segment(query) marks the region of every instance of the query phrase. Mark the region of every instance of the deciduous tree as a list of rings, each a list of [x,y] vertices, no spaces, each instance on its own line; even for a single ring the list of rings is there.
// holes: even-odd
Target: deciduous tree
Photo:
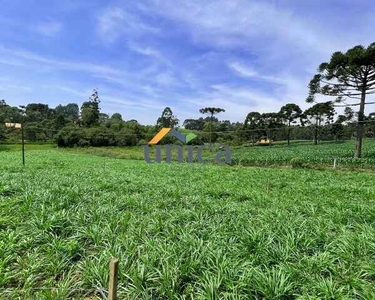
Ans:
[[[81,109],[81,114],[82,122],[84,126],[88,127],[99,124],[100,112],[100,107],[99,109],[100,99],[97,90],[93,89],[93,93],[89,99],[89,101],[83,103]]]
[[[120,113],[114,113],[111,117],[112,121],[113,120],[123,121],[122,116]]]
[[[174,116],[172,111],[170,107],[166,107],[163,111],[161,117],[160,116],[157,120],[157,126],[160,128],[174,128],[178,126],[179,121],[176,116]]]
[[[186,129],[193,130],[203,130],[203,129],[205,125],[205,120],[201,117],[197,119],[186,119],[183,124],[183,125]]]

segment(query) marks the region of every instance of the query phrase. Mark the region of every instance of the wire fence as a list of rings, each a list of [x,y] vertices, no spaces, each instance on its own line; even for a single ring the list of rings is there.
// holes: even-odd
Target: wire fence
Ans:
[[[305,130],[306,132],[313,131],[315,127],[292,127],[290,128],[284,127],[280,128],[272,128],[250,129],[231,130],[215,131],[196,131],[192,130],[191,132],[199,136],[208,136],[212,134],[219,135],[236,135],[240,136],[246,133],[266,133],[270,134],[278,132],[286,132],[290,131],[292,133],[297,130]],[[132,132],[127,132],[127,133],[112,131],[114,132],[106,132],[102,131],[97,133],[97,136],[112,137],[129,137],[129,136],[141,138],[147,138],[151,139],[157,132],[156,131],[151,133],[145,132],[136,133]],[[82,128],[76,128],[68,131],[75,133],[81,133],[82,138],[89,138],[93,135],[89,135],[82,130]],[[62,130],[38,129],[37,132],[42,133],[47,133],[48,136],[53,136],[53,134],[48,134],[54,132],[58,133]],[[326,126],[318,128],[321,130],[329,130],[331,127]],[[49,139],[33,138],[33,140],[37,140],[44,141]],[[95,130],[92,134],[96,134]]]
[[[247,129],[245,125],[242,128],[231,130],[224,129],[224,130],[205,131],[191,130],[192,132],[204,134],[217,133],[227,134],[236,133],[248,132],[271,131],[291,130],[305,128],[313,128],[316,126],[313,124],[306,126],[299,125],[297,126],[289,126],[267,127],[267,125],[253,125],[261,128]],[[36,128],[33,124],[32,128],[47,132],[56,133],[60,132],[65,129],[71,131],[79,131],[83,129],[90,129],[101,128],[99,127],[72,127],[60,129],[43,128],[37,127]],[[347,122],[343,125],[350,127],[351,126],[356,126],[359,124],[375,124],[375,120],[365,120],[363,121]],[[327,124],[319,125],[319,127],[324,128],[332,128],[338,124],[333,123]],[[139,133],[117,133],[120,135],[126,136],[133,135],[139,135]],[[131,130],[128,126],[123,128]],[[8,129],[8,131],[14,131],[14,129]],[[149,133],[150,136],[155,133]],[[27,126],[25,124],[25,129]]]

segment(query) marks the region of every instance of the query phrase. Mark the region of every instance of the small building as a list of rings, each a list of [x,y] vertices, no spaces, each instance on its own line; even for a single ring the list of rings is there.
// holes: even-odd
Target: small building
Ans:
[[[272,142],[274,141],[267,139],[269,138],[264,138],[266,139],[261,139],[255,143],[258,145],[262,145],[266,146],[268,145],[272,145]]]
[[[19,123],[5,123],[5,126],[8,128],[12,128],[21,129],[22,127],[23,126]]]

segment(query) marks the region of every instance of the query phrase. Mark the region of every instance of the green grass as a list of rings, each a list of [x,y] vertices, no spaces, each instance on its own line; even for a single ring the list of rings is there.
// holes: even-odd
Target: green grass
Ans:
[[[144,160],[144,149],[140,146],[136,146],[132,147],[86,147],[78,148],[80,147],[74,148],[61,148],[58,150],[65,151],[71,153],[76,153],[93,155],[98,156],[116,158],[120,159],[137,160]],[[153,145],[150,149],[150,156],[151,160],[155,160],[155,148]],[[206,147],[203,152],[203,155],[207,157],[208,156],[213,157],[215,153],[211,153]],[[162,156],[165,161],[165,145],[162,145]],[[177,152],[175,149],[171,155],[177,160]],[[185,160],[187,156],[187,150],[184,153]],[[193,154],[196,155],[197,151],[196,149]]]
[[[315,147],[310,141],[292,141],[291,145],[287,146],[285,141],[280,141],[271,147],[267,146],[252,146],[248,145],[237,147],[231,147],[232,151],[232,164],[246,166],[289,166],[311,168],[325,166],[332,167],[335,158],[338,168],[356,168],[375,169],[375,139],[364,139],[363,158],[359,159],[353,159],[354,149],[355,145],[354,141],[345,141],[337,143],[333,142],[323,142]],[[85,154],[106,157],[135,160],[144,160],[143,150],[140,145],[135,147],[104,147],[62,148],[58,149],[63,152]],[[26,151],[31,150],[46,150],[56,148],[56,146],[49,144],[40,145],[34,144],[26,144]],[[20,145],[0,145],[0,151],[20,151]],[[213,158],[216,152],[212,153],[205,149],[204,154],[205,158]],[[151,157],[154,157],[154,146],[151,149]]]
[[[266,146],[244,147],[233,148],[233,163],[250,166],[292,165],[296,161],[301,164],[310,167],[322,165],[333,165],[335,158],[339,167],[348,168],[348,167],[361,168],[375,168],[375,140],[371,139],[364,140],[363,154],[363,158],[359,159],[353,159],[355,145],[354,141],[346,141],[337,143],[333,142],[324,142],[315,146],[310,143],[305,142],[296,144],[292,143],[289,147],[283,144],[270,147]]]
[[[28,152],[26,169],[20,166],[19,153],[1,151],[0,157],[0,299],[80,299],[106,293],[109,258],[114,255],[120,259],[119,290],[121,299],[375,299],[375,181],[373,172],[325,171],[297,169],[252,168],[192,164],[147,164],[141,161],[122,160],[50,150]]]
[[[137,160],[143,160],[144,156],[142,146],[137,146],[135,147],[90,147],[78,148],[80,147],[74,148],[60,148],[60,150],[66,152],[71,153],[86,154],[98,156],[116,158],[120,159]]]
[[[333,142],[324,142],[315,146],[310,142],[303,141],[293,142],[290,147],[281,142],[271,147],[267,146],[251,146],[231,147],[232,151],[232,164],[246,166],[292,166],[313,168],[318,166],[332,166],[335,159],[337,163],[337,168],[375,168],[375,140],[371,139],[364,140],[363,159],[353,159],[354,148],[355,146],[354,141],[346,141],[337,143]],[[143,160],[143,149],[138,145],[137,147],[104,147],[96,148],[92,147],[86,148],[81,148],[61,149],[64,151],[124,159],[134,159]],[[204,157],[214,157],[215,153],[211,153],[205,149]]]
[[[32,150],[48,150],[56,148],[56,147],[54,144],[50,143],[39,144],[33,143],[26,143],[25,146],[25,151]],[[1,144],[0,142],[0,152],[3,151],[21,151],[22,147],[22,145],[20,144]]]

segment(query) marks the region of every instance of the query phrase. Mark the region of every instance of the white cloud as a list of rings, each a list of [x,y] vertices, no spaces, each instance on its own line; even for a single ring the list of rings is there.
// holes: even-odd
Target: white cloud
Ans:
[[[166,73],[161,73],[156,76],[155,79],[156,83],[163,86],[172,86],[178,84],[178,82],[172,74],[165,72]]]
[[[128,37],[131,36],[139,36],[146,33],[157,33],[158,29],[151,26],[144,22],[135,14],[130,13],[123,9],[119,7],[108,7],[101,11],[97,18],[98,23],[97,28],[98,33],[102,40],[106,42],[111,43],[115,41],[120,37],[124,35]]]
[[[129,43],[129,49],[140,54],[147,56],[152,56],[158,58],[162,57],[161,56],[160,52],[155,49],[153,49],[150,47],[142,47],[137,45],[133,43]]]
[[[201,43],[208,43],[218,46],[231,47],[244,46],[250,48],[255,47],[259,49],[266,47],[268,45],[256,44],[248,44],[249,41],[259,37],[267,43],[272,42],[276,38],[292,41],[295,44],[302,44],[307,47],[313,45],[321,39],[312,28],[290,10],[262,1],[233,0],[229,1],[225,0],[212,1],[192,0],[176,0],[172,6],[165,1],[155,0],[150,1],[155,5],[149,9],[155,11],[174,20],[180,21],[184,24],[195,39]]]
[[[366,15],[366,22],[357,22],[355,16],[347,22],[362,25],[354,30],[349,25],[345,28],[338,30],[336,21],[326,14],[300,12],[301,9],[291,3],[279,3],[267,1],[247,0],[219,0],[215,1],[205,0],[175,0],[173,7],[161,0],[150,0],[148,10],[150,14],[158,14],[167,18],[181,28],[190,36],[193,43],[210,48],[209,52],[228,53],[224,60],[229,68],[241,77],[259,81],[259,86],[249,82],[248,86],[234,80],[223,79],[214,84],[211,90],[203,89],[194,97],[189,97],[185,100],[196,105],[221,105],[227,109],[227,114],[235,120],[243,120],[248,112],[252,110],[265,111],[278,111],[282,105],[292,102],[299,104],[304,110],[308,106],[305,101],[308,91],[307,85],[321,62],[328,60],[333,52],[340,50],[345,51],[349,48],[359,43],[367,45],[371,42],[372,37],[368,33],[374,23]],[[196,72],[188,82],[204,82],[204,76]]]
[[[44,21],[46,22],[39,23],[36,27],[36,31],[43,35],[50,37],[56,36],[62,29],[62,25],[60,22],[56,21]]]
[[[0,64],[11,65],[9,66],[24,67],[27,66],[19,60],[17,59],[10,59],[6,58],[8,59],[0,59]]]
[[[59,90],[67,93],[70,94],[81,97],[83,99],[88,98],[90,94],[91,96],[92,90],[85,89],[87,90],[79,89],[77,89],[70,87],[67,85],[62,86],[60,85],[42,85],[41,87],[48,90]]]
[[[167,59],[165,58],[161,52],[156,49],[149,47],[143,47],[133,42],[129,42],[128,46],[131,51],[135,52],[144,56],[148,56],[149,57],[154,58],[161,63],[164,64],[169,67],[172,67],[172,63]]]
[[[20,91],[20,90],[28,92],[32,91],[32,89],[31,88],[27,86],[23,86],[14,84],[0,84],[0,91],[15,90]]]
[[[228,66],[238,74],[243,77],[253,78],[262,80],[274,83],[278,83],[280,84],[285,83],[284,79],[282,78],[271,76],[259,74],[258,72],[254,70],[250,67],[242,64],[238,62],[232,62],[228,63]]]
[[[249,111],[278,111],[283,104],[290,102],[298,103],[302,108],[306,108],[307,84],[320,63],[328,59],[333,51],[346,49],[360,43],[367,45],[371,42],[374,22],[372,14],[359,5],[362,11],[359,18],[354,12],[348,19],[340,6],[336,15],[328,14],[329,8],[318,9],[314,6],[310,11],[298,1],[228,0],[176,0],[172,1],[156,0],[132,1],[118,0],[116,6],[109,6],[94,12],[98,4],[85,3],[81,11],[88,14],[93,13],[96,21],[93,33],[90,26],[82,26],[83,34],[91,38],[93,34],[98,34],[100,43],[78,44],[84,52],[91,53],[82,60],[74,48],[69,55],[77,55],[77,61],[46,55],[54,52],[58,39],[50,39],[51,43],[38,45],[38,53],[23,50],[0,47],[0,62],[7,77],[18,79],[7,84],[33,87],[33,99],[46,99],[53,101],[69,99],[87,99],[92,90],[88,87],[99,84],[103,112],[119,111],[127,118],[135,118],[150,124],[165,106],[171,106],[180,119],[199,116],[198,108],[205,106],[221,106],[227,111],[218,117],[242,122]],[[28,28],[46,36],[56,36],[64,29],[60,23],[50,20],[31,26],[28,20],[22,26],[10,19],[3,23],[5,37],[13,37],[19,28]],[[17,101],[29,101],[30,95],[24,90],[24,97],[8,87],[4,97]],[[34,87],[55,84],[58,91],[34,88]],[[69,82],[73,77],[78,81],[71,85],[61,86],[64,78]],[[25,43],[25,49],[34,45]]]
[[[372,38],[367,29],[372,28],[370,20],[359,29],[347,36],[346,29],[339,30],[334,26],[329,26],[331,19],[325,19],[327,15],[311,18],[306,18],[306,14],[301,14],[290,4],[279,4],[274,1],[244,0],[175,0],[173,5],[161,0],[149,0],[148,11],[150,15],[156,13],[176,23],[199,45],[205,45],[220,50],[238,50],[256,58],[262,65],[262,69],[269,69],[273,68],[278,71],[287,70],[297,72],[306,72],[312,74],[320,63],[330,58],[331,53],[338,50],[345,50],[359,42],[370,44]]]
[[[267,112],[278,112],[282,106],[288,103],[297,103],[304,110],[309,106],[305,101],[307,93],[307,87],[303,79],[289,77],[285,77],[282,84],[276,85],[276,89],[272,91],[255,86],[244,86],[233,84],[216,84],[212,85],[207,89],[201,91],[194,96],[182,97],[179,98],[180,105],[185,108],[183,118],[199,117],[198,109],[207,106],[216,106],[226,109],[225,113],[219,115],[219,119],[229,119],[232,121],[238,121],[243,122],[246,116],[250,111]]]
[[[149,124],[153,123],[161,112],[161,109],[167,105],[159,100],[148,97],[144,97],[140,94],[132,94],[125,90],[113,90],[104,85],[98,87],[99,95],[101,102],[101,111],[108,114],[112,114],[116,112],[120,112],[123,115],[124,119],[136,119],[145,124]],[[92,94],[92,89],[83,87],[82,88],[80,82],[66,82],[62,86],[60,81],[59,85],[54,84],[46,85],[42,85],[41,88],[57,96],[58,99],[64,99],[62,100],[57,100],[56,106],[58,102],[62,104],[70,102],[75,102],[79,105]],[[56,92],[57,89],[60,92]]]
[[[36,54],[32,52],[23,50],[15,49],[11,49],[1,46],[0,47],[0,53],[3,57],[7,57],[5,61],[10,61],[13,65],[26,67],[29,66],[34,66],[29,63],[35,63],[40,65],[40,67],[46,67],[74,71],[78,71],[87,72],[93,74],[101,74],[116,75],[120,76],[124,74],[117,69],[103,65],[95,64],[87,62],[64,61],[46,57]]]

